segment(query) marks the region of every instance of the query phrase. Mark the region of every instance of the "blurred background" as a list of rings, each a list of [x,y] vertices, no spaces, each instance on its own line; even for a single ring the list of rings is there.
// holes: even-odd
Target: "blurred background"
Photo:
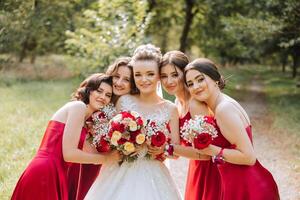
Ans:
[[[249,113],[254,125],[254,143],[258,157],[273,174],[278,183],[282,199],[300,199],[300,75],[300,0],[220,0],[216,1],[200,0],[86,0],[0,0],[0,7],[0,147],[0,199],[9,199],[18,178],[35,153],[39,145],[48,120],[55,111],[70,99],[70,95],[84,77],[91,73],[104,71],[118,56],[129,56],[139,44],[152,43],[160,47],[163,53],[175,49],[185,52],[192,59],[199,57],[207,57],[218,63],[222,73],[227,80],[227,89],[224,91],[239,100]],[[175,165],[173,172],[182,193],[184,192],[186,161],[181,165]],[[165,98],[174,100],[165,93]]]

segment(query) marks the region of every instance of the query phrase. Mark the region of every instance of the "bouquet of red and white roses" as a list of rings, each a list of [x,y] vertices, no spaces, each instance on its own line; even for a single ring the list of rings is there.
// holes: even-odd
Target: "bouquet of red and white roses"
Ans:
[[[92,116],[88,119],[86,123],[87,123],[89,130],[89,135],[90,137],[88,138],[91,144],[96,148],[98,152],[106,152],[110,151],[110,145],[107,139],[106,138],[109,128],[109,122],[116,114],[116,110],[113,104],[108,104],[98,111],[92,114]]]
[[[180,131],[181,133],[182,138],[187,142],[191,144],[197,149],[203,149],[209,146],[214,138],[217,137],[218,132],[216,128],[216,123],[214,118],[210,116],[195,116],[195,119],[189,119],[191,120],[185,122],[184,125]]]
[[[141,116],[137,112],[133,111],[122,111],[110,120],[108,133],[106,138],[112,148],[120,151],[124,155],[122,160],[129,161],[133,161],[138,157],[134,156],[129,156],[135,151],[137,147],[145,143],[146,137],[144,133],[142,133],[142,129],[144,126],[144,122]]]

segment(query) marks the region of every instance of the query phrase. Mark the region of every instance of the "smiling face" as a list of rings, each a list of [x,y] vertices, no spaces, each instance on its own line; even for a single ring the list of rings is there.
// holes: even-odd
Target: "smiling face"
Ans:
[[[207,102],[208,100],[212,95],[215,91],[215,81],[213,80],[208,76],[204,74],[199,72],[200,71],[193,69],[191,69],[186,72],[186,81],[188,89],[190,93],[193,98],[199,101]]]
[[[184,88],[183,76],[183,72],[177,67],[176,66],[171,64],[167,64],[161,68],[161,71],[160,76],[162,85],[165,90],[171,95],[176,95],[178,92],[183,90]]]
[[[122,65],[120,66],[119,66],[113,77],[112,82],[113,80],[113,93],[118,96],[124,95],[129,93],[131,89],[131,71],[128,66]]]
[[[112,86],[107,83],[103,82],[102,82],[97,90],[94,90],[90,92],[89,101],[89,105],[93,111],[99,110],[99,109],[103,107],[109,103],[110,103],[112,95]]]
[[[157,87],[157,82],[158,84],[159,78],[158,65],[156,61],[152,60],[138,60],[133,63],[133,66],[134,80],[137,88],[139,89],[140,93],[148,93],[155,92]]]

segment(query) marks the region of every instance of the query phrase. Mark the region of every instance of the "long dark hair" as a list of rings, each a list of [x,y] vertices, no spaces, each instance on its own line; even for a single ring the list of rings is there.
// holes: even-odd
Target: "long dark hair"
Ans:
[[[183,72],[184,72],[184,68],[188,65],[189,61],[189,59],[187,55],[180,51],[174,50],[172,51],[170,51],[165,54],[164,55],[162,59],[161,63],[159,67],[159,72],[161,72],[161,68],[169,64],[175,66],[175,71],[177,72],[176,66],[177,67]]]
[[[112,86],[112,76],[107,75],[103,73],[95,73],[86,78],[75,91],[72,95],[72,100],[78,100],[82,101],[86,104],[89,104],[89,100],[90,92],[98,89],[102,82],[106,83]]]
[[[184,71],[185,84],[186,82],[186,74],[188,71],[193,69],[205,74],[215,81],[217,82],[218,86],[221,90],[225,88],[225,81],[219,72],[217,67],[215,63],[208,59],[204,58],[200,58],[196,59],[187,65]]]

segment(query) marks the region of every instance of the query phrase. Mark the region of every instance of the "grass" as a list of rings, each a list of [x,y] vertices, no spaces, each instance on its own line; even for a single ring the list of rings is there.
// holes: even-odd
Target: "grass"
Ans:
[[[35,153],[41,141],[45,129],[49,120],[54,112],[61,106],[68,101],[71,93],[79,83],[79,79],[68,79],[70,80],[50,81],[41,81],[21,82],[23,81],[13,82],[8,86],[4,84],[0,84],[0,92],[1,96],[0,101],[0,131],[1,135],[0,146],[0,199],[9,199],[16,183],[21,174]]]

